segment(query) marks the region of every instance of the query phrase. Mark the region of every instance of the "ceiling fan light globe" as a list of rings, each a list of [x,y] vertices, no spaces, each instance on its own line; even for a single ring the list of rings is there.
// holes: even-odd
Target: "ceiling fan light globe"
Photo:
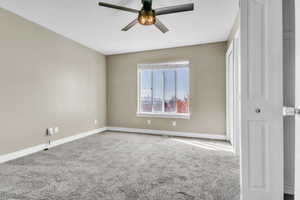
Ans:
[[[138,20],[141,25],[152,25],[156,23],[156,19],[154,11],[147,11],[143,10],[139,12]]]

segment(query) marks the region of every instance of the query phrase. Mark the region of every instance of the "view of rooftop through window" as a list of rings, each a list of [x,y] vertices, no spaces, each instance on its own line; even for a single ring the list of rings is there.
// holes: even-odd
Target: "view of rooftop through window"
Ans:
[[[189,114],[189,67],[185,64],[181,66],[175,63],[173,68],[172,64],[168,64],[168,68],[162,65],[146,68],[140,68],[139,71],[139,102],[139,113],[151,113],[158,114],[156,113],[171,114]]]

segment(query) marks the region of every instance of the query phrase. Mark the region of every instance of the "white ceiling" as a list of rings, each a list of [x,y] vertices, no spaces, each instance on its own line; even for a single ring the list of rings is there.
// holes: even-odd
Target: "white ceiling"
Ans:
[[[158,17],[170,30],[170,32],[163,34],[153,26],[148,27],[140,25],[136,26],[127,32],[122,32],[121,29],[135,18],[135,14],[97,6],[98,0],[0,0],[0,7],[4,8],[60,34],[64,36],[107,55],[148,50],[192,45],[213,42],[226,41],[238,12],[238,0],[153,0],[153,7],[156,8],[187,3],[195,2],[195,11],[162,16]],[[141,7],[141,0],[103,0],[103,1],[138,9]]]

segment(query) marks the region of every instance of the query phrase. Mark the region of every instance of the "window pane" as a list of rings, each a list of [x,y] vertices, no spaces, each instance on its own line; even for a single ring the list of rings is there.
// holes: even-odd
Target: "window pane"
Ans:
[[[153,73],[153,111],[156,112],[162,112],[163,110],[163,71],[161,70],[154,70]]]
[[[188,73],[188,69],[186,68],[179,68],[176,73],[177,79],[176,84],[177,82],[176,93],[177,99],[176,103],[177,109],[177,113],[188,113],[189,111],[189,101],[188,103],[189,95],[189,86]]]
[[[141,112],[152,112],[152,92],[151,87],[152,83],[152,71],[150,70],[142,70],[140,73],[140,108]]]
[[[176,107],[175,86],[175,70],[164,70],[164,75],[165,79],[164,83],[165,99],[165,112],[174,112],[176,111]]]

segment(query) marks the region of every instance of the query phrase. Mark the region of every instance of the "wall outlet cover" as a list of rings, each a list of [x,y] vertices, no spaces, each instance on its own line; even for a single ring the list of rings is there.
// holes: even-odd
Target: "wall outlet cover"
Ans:
[[[177,124],[176,120],[175,122],[174,120],[172,123],[172,126],[176,126]]]
[[[47,135],[50,136],[54,135],[55,131],[53,128],[48,128],[47,131]]]
[[[95,125],[98,124],[98,120],[94,120],[94,123]]]
[[[59,127],[55,127],[54,129],[54,133],[58,133],[59,131]]]
[[[147,120],[147,124],[150,125],[151,124],[151,120]]]

